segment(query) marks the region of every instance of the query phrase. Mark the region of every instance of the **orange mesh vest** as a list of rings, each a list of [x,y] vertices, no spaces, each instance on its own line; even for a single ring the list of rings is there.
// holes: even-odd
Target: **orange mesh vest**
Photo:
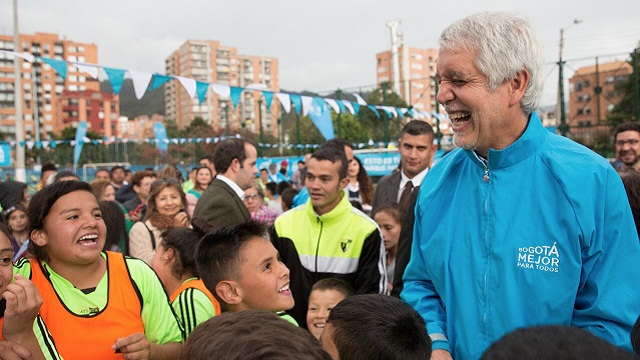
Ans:
[[[4,341],[4,339],[2,333],[3,318],[4,317],[0,318],[0,341]]]
[[[212,294],[206,287],[201,279],[193,279],[184,283],[178,288],[176,289],[170,297],[171,304],[177,298],[180,293],[186,289],[191,288],[197,289],[203,292],[210,300],[213,305],[215,314],[218,315],[221,313],[221,308],[218,302]]]
[[[122,253],[107,252],[108,300],[104,309],[94,314],[84,315],[78,315],[71,312],[61,301],[48,277],[48,273],[41,263],[34,259],[30,259],[31,267],[31,279],[38,289],[43,300],[40,314],[52,335],[59,353],[65,360],[104,359],[123,359],[122,354],[116,354],[111,348],[117,338],[125,337],[138,332],[144,332],[144,326],[140,315],[141,311],[141,299],[130,276]]]

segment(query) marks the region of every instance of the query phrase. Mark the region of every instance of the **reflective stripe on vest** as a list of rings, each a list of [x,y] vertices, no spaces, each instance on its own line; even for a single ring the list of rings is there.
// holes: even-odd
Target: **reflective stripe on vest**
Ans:
[[[87,316],[74,314],[62,304],[50,281],[43,271],[42,265],[36,259],[30,259],[31,267],[31,279],[39,291],[43,301],[40,314],[54,339],[57,348],[60,354],[65,360],[86,359],[122,359],[122,354],[115,354],[111,347],[117,338],[124,337],[140,332],[144,333],[144,326],[140,315],[141,305],[126,266],[124,256],[119,253],[107,252],[108,300],[104,309],[96,314]]]

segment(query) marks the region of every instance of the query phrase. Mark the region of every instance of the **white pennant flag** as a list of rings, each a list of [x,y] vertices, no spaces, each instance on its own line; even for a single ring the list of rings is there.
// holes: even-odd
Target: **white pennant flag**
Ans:
[[[302,106],[303,110],[303,114],[305,117],[308,113],[310,109],[313,98],[308,96],[301,96]]]
[[[245,86],[245,89],[258,90],[267,90],[268,88],[265,84],[257,83],[252,83]]]
[[[176,79],[180,82],[187,92],[190,98],[192,99],[195,97],[196,89],[196,83],[195,79],[179,76],[175,76]]]
[[[340,108],[337,102],[333,99],[324,98],[325,102],[337,113],[340,113]]]
[[[354,96],[356,97],[357,101],[358,104],[361,105],[365,106],[368,105],[366,101],[358,94],[357,93],[353,93]]]
[[[152,77],[151,73],[132,71],[130,70],[129,72],[132,78],[135,94],[137,99],[140,100],[145,94]]]
[[[342,100],[343,105],[349,110],[352,115],[355,115],[355,111],[350,101],[344,100]]]
[[[289,113],[291,108],[291,103],[289,94],[281,93],[276,93],[276,96],[283,106],[284,109],[286,113]]]
[[[26,141],[26,146],[27,144],[28,149],[32,149],[35,144],[35,141]]]
[[[23,59],[29,62],[33,63],[35,59],[35,55],[34,57],[32,54],[25,52],[20,53],[12,51],[4,50],[0,50],[0,53],[3,53],[18,57]]]
[[[390,106],[381,106],[378,108],[381,108],[390,112],[395,116],[393,117],[398,117],[398,114],[395,108]]]
[[[226,97],[225,98],[230,96],[230,88],[228,85],[212,84],[212,88],[215,93],[222,97]]]
[[[78,70],[82,71],[90,75],[93,79],[98,79],[99,74],[99,70],[97,66],[93,64],[84,63],[80,62],[71,62],[72,64],[78,68]]]

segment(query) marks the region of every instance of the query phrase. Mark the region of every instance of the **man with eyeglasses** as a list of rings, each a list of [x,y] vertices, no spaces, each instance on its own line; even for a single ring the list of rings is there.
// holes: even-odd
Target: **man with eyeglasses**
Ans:
[[[640,171],[640,123],[636,122],[626,122],[617,126],[614,132],[614,144],[616,155],[616,162],[614,166],[618,172]]]

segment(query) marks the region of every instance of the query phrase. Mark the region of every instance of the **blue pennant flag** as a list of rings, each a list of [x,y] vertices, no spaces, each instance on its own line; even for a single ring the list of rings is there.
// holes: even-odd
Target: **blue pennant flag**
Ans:
[[[64,79],[66,79],[67,73],[67,63],[66,61],[58,60],[53,59],[44,57],[39,57],[42,61],[49,65]]]
[[[337,100],[336,102],[338,105],[341,113],[345,113],[346,112],[346,108],[342,102],[341,100]]]
[[[270,91],[262,91],[263,97],[264,97],[267,110],[270,110],[270,106],[271,106],[274,95],[274,93]]]
[[[406,113],[405,109],[400,108],[396,108],[397,113],[400,118],[403,118],[405,113]]]
[[[157,147],[160,151],[162,154],[162,152],[166,152],[168,148],[168,143],[163,140],[167,140],[167,135],[166,130],[164,126],[161,122],[155,122],[153,128],[154,134],[157,141]]]
[[[230,95],[234,109],[236,108],[238,103],[239,103],[241,94],[244,89],[240,87],[238,87],[230,86]]]
[[[375,113],[376,117],[380,118],[380,115],[377,109],[372,105],[367,105],[367,107]]]
[[[308,114],[314,124],[318,129],[322,135],[326,140],[332,140],[335,136],[334,129],[330,111],[327,105],[324,100],[318,97],[315,97],[312,102]]]
[[[170,76],[163,75],[157,74],[153,74],[153,80],[151,85],[149,89],[153,90],[161,86],[165,83],[171,80],[173,78]]]
[[[84,143],[84,138],[86,135],[88,126],[86,121],[81,121],[78,125],[75,136],[74,156],[73,161],[74,166],[77,166],[81,154]]]
[[[203,104],[202,103],[205,99],[209,84],[204,82],[196,81],[196,92],[198,96],[199,102],[199,104]]]
[[[295,106],[296,114],[300,116],[302,105],[301,99],[300,95],[292,94],[290,94],[290,99],[294,106]]]
[[[111,84],[114,94],[118,95],[122,87],[123,81],[124,83],[125,70],[112,68],[102,67],[107,74]]]
[[[385,109],[382,109],[390,120],[391,119],[393,118],[393,114],[389,111]]]
[[[359,113],[360,105],[356,102],[352,102],[352,105],[354,109],[354,115],[357,115]]]

